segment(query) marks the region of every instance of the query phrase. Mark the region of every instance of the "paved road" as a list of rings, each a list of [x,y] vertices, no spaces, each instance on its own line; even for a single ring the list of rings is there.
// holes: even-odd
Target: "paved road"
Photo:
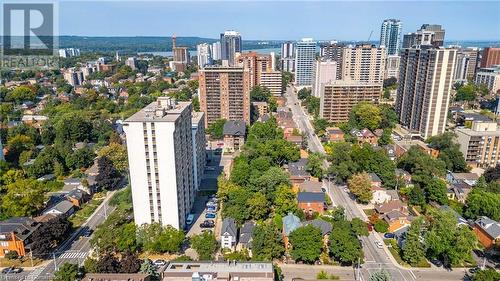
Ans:
[[[53,276],[54,270],[66,262],[82,265],[86,258],[91,253],[91,247],[89,241],[91,237],[84,237],[83,235],[86,229],[94,230],[102,223],[103,223],[109,214],[116,208],[109,205],[109,201],[115,192],[113,191],[108,193],[106,198],[86,222],[77,230],[54,252],[52,261],[44,267],[40,267],[30,272],[30,274],[23,280],[28,281],[35,281],[50,280]]]
[[[393,260],[391,255],[385,245],[383,249],[376,248],[375,241],[384,242],[377,233],[371,233],[368,237],[361,237],[366,262],[362,265],[361,274],[361,280],[368,280],[371,273],[382,268],[387,269],[391,274],[394,280],[409,281],[422,280],[416,276],[414,271],[402,267]],[[287,99],[287,105],[292,111],[293,117],[299,128],[303,132],[308,136],[308,145],[310,150],[314,152],[326,153],[319,139],[314,133],[314,129],[308,117],[301,106],[296,94],[294,92],[293,88],[288,87],[285,95]],[[366,220],[366,216],[363,211],[358,208],[357,204],[343,188],[333,183],[326,181],[327,191],[336,205],[343,206],[346,211],[346,216],[350,219],[357,217]],[[463,276],[463,272],[452,276],[453,280],[461,280]],[[430,271],[439,274],[447,274],[450,272],[440,269]],[[328,166],[326,159],[325,166]],[[430,279],[434,281],[439,279]]]

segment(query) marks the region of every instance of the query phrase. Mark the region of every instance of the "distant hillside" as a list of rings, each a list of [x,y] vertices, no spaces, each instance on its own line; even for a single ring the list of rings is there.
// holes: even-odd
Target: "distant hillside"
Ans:
[[[59,44],[61,48],[78,48],[83,52],[111,52],[118,51],[122,53],[151,52],[171,51],[172,47],[172,41],[171,37],[94,37],[72,36],[60,36],[60,40]],[[194,37],[177,37],[177,46],[185,46],[192,50],[196,50],[196,45],[202,43],[212,43],[218,41],[217,39]],[[270,41],[248,40],[243,40],[243,49],[249,49],[270,48],[279,47],[282,41]]]

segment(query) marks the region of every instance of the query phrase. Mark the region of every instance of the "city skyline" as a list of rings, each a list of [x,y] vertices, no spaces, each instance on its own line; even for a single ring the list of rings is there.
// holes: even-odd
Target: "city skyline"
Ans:
[[[447,30],[447,37],[450,41],[457,40],[497,40],[500,21],[496,16],[500,10],[500,4],[496,2],[398,2],[266,2],[227,1],[219,2],[204,1],[200,2],[147,2],[143,1],[125,2],[108,1],[103,3],[72,1],[62,1],[60,5],[60,21],[66,23],[60,27],[60,35],[91,36],[163,36],[175,33],[184,36],[193,36],[216,39],[221,32],[230,29],[240,31],[244,40],[295,40],[305,37],[312,37],[317,40],[366,40],[372,31],[371,40],[378,40],[382,20],[389,18],[401,19],[403,26],[403,34],[413,31],[425,23],[440,24]],[[273,14],[277,9],[291,16],[277,18]],[[183,14],[183,18],[165,16],[165,12],[173,14]],[[208,20],[203,29],[199,28],[200,21]],[[456,17],[466,16],[468,20],[457,21]],[[108,17],[109,13],[123,15],[120,17]],[[89,21],[85,15],[93,14],[93,20]],[[234,10],[245,11],[236,16]],[[349,28],[345,28],[347,22],[352,22]],[[298,11],[303,14],[297,16]]]

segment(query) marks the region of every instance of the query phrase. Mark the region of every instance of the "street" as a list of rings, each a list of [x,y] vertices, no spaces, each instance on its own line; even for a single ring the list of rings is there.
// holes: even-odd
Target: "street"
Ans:
[[[365,258],[365,262],[361,267],[360,280],[368,280],[371,273],[382,268],[389,271],[394,280],[410,281],[419,280],[425,277],[417,277],[416,270],[411,270],[403,267],[396,262],[378,234],[372,231],[368,237],[361,237]],[[307,133],[309,149],[314,152],[326,153],[319,139],[314,133],[314,129],[311,123],[308,116],[304,111],[292,87],[288,87],[285,94],[287,101],[287,106],[291,108],[294,120],[301,131]],[[364,221],[368,220],[366,214],[360,209],[356,203],[343,188],[325,179],[327,187],[327,191],[335,205],[344,207],[348,220],[357,217]],[[449,277],[449,272],[442,269],[430,269],[432,274],[443,274]],[[456,270],[457,274],[453,274],[450,280],[462,280],[464,273]],[[383,242],[383,249],[376,248],[375,241]],[[433,278],[429,276],[430,280],[437,280],[435,276]],[[328,166],[326,159],[325,166]]]

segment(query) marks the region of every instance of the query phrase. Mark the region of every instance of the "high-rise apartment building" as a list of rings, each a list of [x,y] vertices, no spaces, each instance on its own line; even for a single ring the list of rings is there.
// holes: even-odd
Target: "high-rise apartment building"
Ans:
[[[124,121],[124,125],[127,141],[127,146],[135,223],[139,225],[157,222],[163,225],[170,225],[178,229],[186,227],[186,218],[190,211],[195,197],[195,186],[193,172],[193,148],[191,116],[192,106],[190,102],[177,102],[167,97],[160,97],[157,101],[153,102]]]
[[[454,81],[461,82],[466,82],[469,80],[475,79],[474,78],[479,61],[479,50],[476,48],[468,48],[464,49],[457,49],[457,60],[456,64],[454,77]]]
[[[348,47],[343,49],[342,70],[342,80],[352,80],[370,83],[382,83],[384,78],[384,74],[386,58],[386,52],[384,47],[376,47],[375,45],[367,44],[360,44],[353,47]]]
[[[132,70],[135,70],[137,67],[137,59],[134,57],[130,57],[125,61],[125,65],[129,66]]]
[[[475,80],[475,84],[479,85],[480,84],[486,85],[490,91],[491,92],[495,94],[500,91],[500,65],[495,65],[497,66],[486,68],[480,68],[479,70],[476,74]]]
[[[191,129],[192,133],[193,161],[193,174],[195,189],[199,190],[204,172],[206,160],[206,144],[205,131],[204,112],[192,112],[192,119],[191,123],[192,125]]]
[[[488,47],[483,49],[481,59],[481,63],[480,67],[483,68],[490,67],[496,65],[500,65],[500,47]]]
[[[250,120],[250,75],[249,70],[242,67],[226,67],[210,66],[200,71],[199,82],[200,104],[201,109],[205,114],[205,123],[207,127],[219,119],[234,120],[242,120],[249,124]]]
[[[206,43],[202,43],[202,44],[197,45],[197,61],[199,68],[203,68],[208,65],[212,65],[212,46]]]
[[[299,86],[308,86],[312,85],[312,79],[314,69],[316,46],[316,42],[311,38],[304,38],[296,43],[295,62],[295,69],[296,67],[295,76],[295,83]]]
[[[177,46],[176,41],[176,35],[172,36],[172,42],[173,62],[174,70],[180,72],[182,72],[186,70],[188,65],[190,62],[190,55],[189,51],[187,47],[183,47]]]
[[[314,76],[312,90],[312,95],[319,98],[321,95],[321,89],[322,85],[330,83],[336,80],[336,75],[337,63],[332,60],[317,60],[315,63]]]
[[[282,94],[283,88],[282,73],[279,71],[268,71],[266,72],[262,72],[261,74],[260,81],[260,85],[269,89],[271,93],[275,96],[281,96]]]
[[[343,44],[341,44],[336,41],[332,41],[327,43],[322,43],[320,46],[320,57],[324,59],[331,60],[335,61],[337,65],[336,74],[336,79],[341,81],[342,77],[342,67],[343,51],[346,46]]]
[[[402,24],[400,20],[396,19],[387,19],[383,21],[381,27],[380,42],[380,46],[384,46],[386,49],[388,55],[398,55],[400,48],[401,44],[401,40]]]
[[[295,70],[295,46],[294,42],[287,41],[289,42],[286,42],[282,43],[281,48],[281,70],[283,71],[290,72],[294,72]]]
[[[263,72],[272,71],[272,59],[271,55],[265,54],[259,54],[255,52],[250,52],[246,53],[243,53],[239,56],[237,58],[238,65],[243,67],[249,70],[250,78],[250,86],[251,88],[255,86],[260,84],[261,76]]]
[[[338,80],[331,83],[325,84],[321,87],[320,108],[320,117],[335,123],[345,122],[349,120],[349,115],[352,108],[359,102],[369,102],[377,104],[380,98],[382,91],[382,83],[371,83],[348,80]]]
[[[221,44],[219,41],[217,42],[212,43],[212,56],[213,60],[221,60]]]
[[[476,121],[472,123],[471,128],[459,128],[454,131],[457,136],[457,140],[460,146],[460,150],[464,156],[467,164],[473,167],[480,167],[485,168],[497,166],[500,162],[500,128],[498,128],[497,123],[493,121],[489,122]]]
[[[425,45],[431,45],[435,47],[442,47],[444,44],[445,31],[440,25],[430,24],[423,24],[420,29],[413,33],[405,34],[403,38],[403,48],[408,48],[416,46]]]
[[[70,68],[65,71],[64,70],[63,76],[67,83],[74,87],[77,86],[82,85],[84,81],[84,77],[83,72],[74,68]]]
[[[456,49],[441,49],[428,45],[417,48],[406,49],[402,50],[396,103],[395,107],[401,124],[405,127],[413,131],[419,132],[422,138],[427,138],[444,132],[446,124],[451,89],[453,82],[453,77],[456,59]]]
[[[241,53],[242,49],[242,41],[240,33],[235,31],[226,31],[220,34],[221,54],[221,60],[226,61],[229,66],[234,66],[236,62],[236,53]]]
[[[399,55],[398,55],[388,55],[386,59],[385,70],[385,78],[383,79],[387,79],[393,77],[397,79],[399,78],[400,57]]]

